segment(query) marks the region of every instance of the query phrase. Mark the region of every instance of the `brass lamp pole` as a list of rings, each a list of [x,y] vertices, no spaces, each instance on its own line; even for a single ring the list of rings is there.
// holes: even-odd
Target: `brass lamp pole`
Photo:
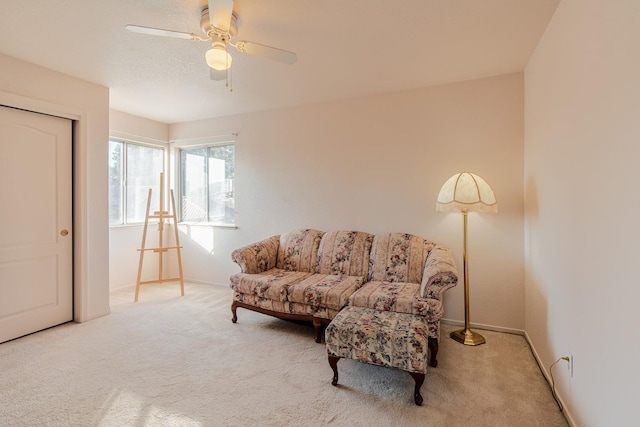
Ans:
[[[465,328],[451,333],[450,337],[455,340],[466,345],[479,345],[486,342],[484,337],[470,329],[468,255],[467,245],[468,237],[468,211],[497,212],[497,202],[492,189],[483,179],[476,175],[468,172],[464,172],[455,175],[448,179],[442,187],[437,199],[436,210],[441,212],[455,210],[461,211],[463,215],[464,232],[463,243],[463,270],[465,317]]]
[[[486,342],[485,338],[480,334],[475,332],[470,329],[469,302],[469,285],[468,262],[467,252],[468,220],[468,212],[463,211],[464,232],[463,255],[463,266],[464,288],[465,323],[465,328],[457,331],[451,332],[450,337],[455,340],[466,345],[479,345]]]

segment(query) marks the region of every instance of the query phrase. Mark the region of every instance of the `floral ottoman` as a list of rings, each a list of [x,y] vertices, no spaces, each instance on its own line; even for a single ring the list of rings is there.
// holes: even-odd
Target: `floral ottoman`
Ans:
[[[415,381],[414,400],[416,405],[421,406],[423,401],[420,391],[427,369],[428,343],[428,329],[427,320],[423,316],[351,306],[347,306],[335,316],[326,329],[325,337],[329,363],[334,373],[332,385],[337,385],[338,379],[337,363],[341,357],[377,365],[400,369],[408,372]]]

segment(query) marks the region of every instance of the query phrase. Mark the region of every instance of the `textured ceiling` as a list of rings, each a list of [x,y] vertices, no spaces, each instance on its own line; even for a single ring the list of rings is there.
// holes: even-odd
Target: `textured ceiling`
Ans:
[[[296,52],[299,60],[295,65],[287,65],[231,51],[233,57],[232,92],[220,81],[210,81],[204,54],[210,47],[207,43],[129,33],[123,28],[130,23],[198,34],[200,13],[207,0],[22,0],[3,2],[0,18],[0,53],[11,56],[109,87],[112,108],[162,122],[170,123],[389,92],[522,71],[560,0],[236,0],[234,9],[239,16],[238,39],[249,40]]]

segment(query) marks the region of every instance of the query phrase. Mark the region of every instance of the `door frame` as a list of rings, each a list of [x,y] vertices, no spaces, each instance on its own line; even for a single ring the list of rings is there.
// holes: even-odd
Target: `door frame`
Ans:
[[[72,120],[72,178],[73,264],[73,322],[83,322],[110,313],[109,309],[103,313],[90,313],[89,301],[88,264],[88,246],[87,241],[89,228],[87,207],[87,183],[88,179],[87,162],[79,159],[87,159],[87,112],[77,108],[0,91],[0,105]]]

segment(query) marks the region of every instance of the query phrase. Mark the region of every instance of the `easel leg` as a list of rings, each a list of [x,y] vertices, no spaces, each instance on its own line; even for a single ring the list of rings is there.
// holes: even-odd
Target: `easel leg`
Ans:
[[[173,223],[175,235],[175,239],[177,259],[178,263],[179,277],[181,292],[181,296],[184,296],[184,288],[183,273],[181,255],[181,246],[179,242],[179,234],[178,225],[176,219],[176,212],[174,194],[173,190],[170,190],[172,212],[173,214]]]
[[[144,227],[141,248],[139,249],[140,253],[139,263],[138,270],[135,293],[134,302],[138,302],[139,293],[139,289],[141,284],[141,279],[143,263],[145,248],[146,240],[146,236],[147,232],[150,207],[152,193],[152,189],[148,189],[148,197],[146,209],[146,213]]]

